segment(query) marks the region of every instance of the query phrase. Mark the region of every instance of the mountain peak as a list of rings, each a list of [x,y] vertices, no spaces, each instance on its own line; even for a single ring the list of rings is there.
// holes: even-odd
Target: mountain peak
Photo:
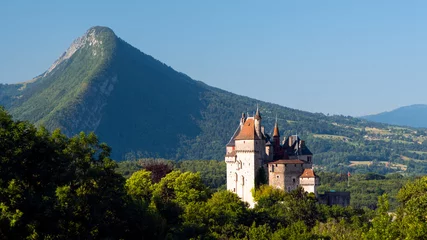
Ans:
[[[113,41],[117,38],[113,30],[107,27],[101,26],[95,26],[88,29],[84,35],[75,39],[68,49],[56,60],[44,74],[43,76],[45,76],[51,72],[60,64],[73,56],[73,54],[86,45],[96,47],[94,46],[99,46],[103,45],[106,40],[113,40]],[[98,54],[94,50],[94,55]]]
[[[89,36],[96,37],[100,37],[102,38],[103,36],[112,37],[116,37],[116,36],[114,32],[111,28],[103,26],[94,26],[90,28],[86,31],[86,33],[81,37],[91,37]]]

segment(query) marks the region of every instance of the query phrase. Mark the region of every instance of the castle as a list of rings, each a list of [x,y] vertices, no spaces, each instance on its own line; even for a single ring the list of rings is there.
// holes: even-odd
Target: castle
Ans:
[[[261,171],[268,172],[268,181],[269,185],[289,192],[301,186],[307,192],[316,193],[316,188],[319,184],[319,179],[315,174],[312,168],[312,154],[303,141],[297,135],[293,135],[286,138],[281,142],[277,120],[275,124],[272,138],[265,132],[260,112],[257,107],[256,114],[252,117],[248,117],[243,114],[240,120],[240,124],[226,146],[226,151],[225,160],[227,167],[227,189],[235,193],[252,207],[255,205],[251,190],[255,188],[258,178],[265,176]]]

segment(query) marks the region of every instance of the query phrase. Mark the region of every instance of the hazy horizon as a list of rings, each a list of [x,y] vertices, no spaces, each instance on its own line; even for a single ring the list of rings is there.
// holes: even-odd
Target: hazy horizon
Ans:
[[[0,19],[3,36],[0,40],[0,83],[14,83],[26,81],[45,71],[68,47],[74,39],[84,34],[88,28],[98,25],[110,27],[120,37],[137,48],[194,79],[231,92],[305,111],[360,116],[389,111],[407,105],[427,103],[424,97],[425,82],[427,71],[421,62],[427,57],[426,32],[424,26],[427,22],[427,17],[423,12],[427,4],[421,1],[408,3],[393,1],[372,3],[368,1],[348,2],[333,1],[319,2],[280,2],[270,3],[242,2],[202,3],[195,1],[175,3],[158,3],[136,2],[132,4],[115,4],[111,2],[91,2],[75,1],[71,3],[46,2],[42,3],[28,2],[14,2],[0,3]]]

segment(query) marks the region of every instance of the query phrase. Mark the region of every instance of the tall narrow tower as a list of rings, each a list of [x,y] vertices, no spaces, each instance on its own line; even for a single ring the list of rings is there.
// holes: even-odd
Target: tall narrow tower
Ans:
[[[277,116],[276,119],[273,134],[273,159],[276,160],[281,159],[285,157],[284,151],[281,146],[280,141],[280,133],[277,120]]]
[[[246,118],[244,122],[233,139],[234,149],[233,151],[228,151],[225,157],[225,161],[227,166],[227,189],[232,192],[236,193],[242,200],[248,203],[253,208],[255,204],[251,190],[255,188],[256,184],[255,181],[260,168],[262,167],[263,162],[266,157],[265,150],[265,139],[261,129],[261,116],[258,109],[255,116]]]

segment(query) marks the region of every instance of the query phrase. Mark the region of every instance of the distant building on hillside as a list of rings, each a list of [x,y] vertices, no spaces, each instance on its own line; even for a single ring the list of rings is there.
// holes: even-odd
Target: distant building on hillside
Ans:
[[[275,124],[272,138],[265,133],[260,112],[257,107],[256,114],[252,117],[248,117],[243,113],[239,125],[230,140],[226,146],[226,151],[225,160],[227,167],[227,189],[232,192],[236,193],[243,201],[248,202],[252,208],[255,204],[251,190],[255,188],[257,178],[262,176],[261,171],[268,171],[268,181],[269,185],[282,189],[288,192],[295,189],[300,186],[306,191],[317,194],[316,188],[320,184],[319,179],[314,172],[312,168],[312,154],[303,141],[296,135],[289,136],[281,141],[277,121],[277,119]]]

